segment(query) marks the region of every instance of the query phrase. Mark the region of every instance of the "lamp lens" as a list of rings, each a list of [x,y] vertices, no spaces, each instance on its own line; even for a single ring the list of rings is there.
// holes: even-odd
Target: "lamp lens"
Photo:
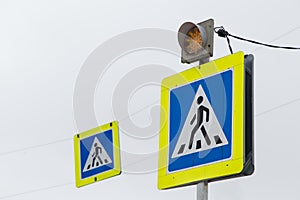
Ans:
[[[203,41],[201,33],[197,27],[195,27],[193,28],[187,32],[187,34],[184,40],[184,48],[186,52],[190,54],[194,54],[198,53],[201,49],[203,44]]]

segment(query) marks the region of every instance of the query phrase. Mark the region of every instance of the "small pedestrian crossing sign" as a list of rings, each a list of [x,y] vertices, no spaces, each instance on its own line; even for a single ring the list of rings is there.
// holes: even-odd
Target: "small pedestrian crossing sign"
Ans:
[[[204,180],[210,180],[234,174],[240,173],[243,168],[243,162],[244,106],[244,56],[242,52],[234,54],[188,70],[164,79],[162,83],[161,102],[161,127],[160,131],[158,185],[159,189],[165,189],[198,182]]]
[[[120,174],[120,160],[119,145],[118,130],[118,126],[117,122],[113,122],[104,125],[76,135],[74,137],[75,161],[76,181],[76,186],[79,187],[98,181]]]

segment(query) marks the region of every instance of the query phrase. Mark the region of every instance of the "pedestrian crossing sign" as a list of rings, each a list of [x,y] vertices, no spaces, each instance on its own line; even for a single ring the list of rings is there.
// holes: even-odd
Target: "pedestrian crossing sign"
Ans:
[[[98,181],[114,176],[121,174],[120,165],[119,139],[118,132],[118,124],[115,120],[114,122],[109,123],[81,133],[74,136],[75,163],[75,168],[76,186],[79,187]]]
[[[164,189],[171,188],[215,179],[241,173],[244,165],[244,95],[245,91],[244,86],[244,54],[239,52],[193,68],[166,78],[162,81],[161,98],[161,123],[159,149],[158,189]]]

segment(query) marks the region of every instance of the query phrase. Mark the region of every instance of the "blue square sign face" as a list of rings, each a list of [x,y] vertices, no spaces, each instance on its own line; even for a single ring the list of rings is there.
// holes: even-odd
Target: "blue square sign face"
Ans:
[[[87,178],[101,173],[105,172],[114,168],[113,138],[113,134],[111,129],[80,140],[80,153],[81,175],[81,179]]]
[[[170,92],[169,133],[168,171],[168,173],[171,173],[187,169],[210,164],[230,159],[232,155],[232,135],[233,81],[233,70],[229,69],[220,73],[174,88]]]

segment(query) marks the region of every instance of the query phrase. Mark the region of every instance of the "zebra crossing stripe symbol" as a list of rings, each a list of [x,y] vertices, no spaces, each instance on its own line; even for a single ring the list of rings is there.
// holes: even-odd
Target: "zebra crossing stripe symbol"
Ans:
[[[172,154],[172,158],[174,158],[186,155],[193,153],[215,148],[221,146],[228,144],[228,142],[223,130],[219,123],[212,107],[201,85],[200,85],[197,91],[184,124],[174,150]]]
[[[98,137],[95,137],[88,157],[84,167],[83,172],[85,172],[102,166],[105,165],[112,163],[112,161],[103,146],[97,138]]]

